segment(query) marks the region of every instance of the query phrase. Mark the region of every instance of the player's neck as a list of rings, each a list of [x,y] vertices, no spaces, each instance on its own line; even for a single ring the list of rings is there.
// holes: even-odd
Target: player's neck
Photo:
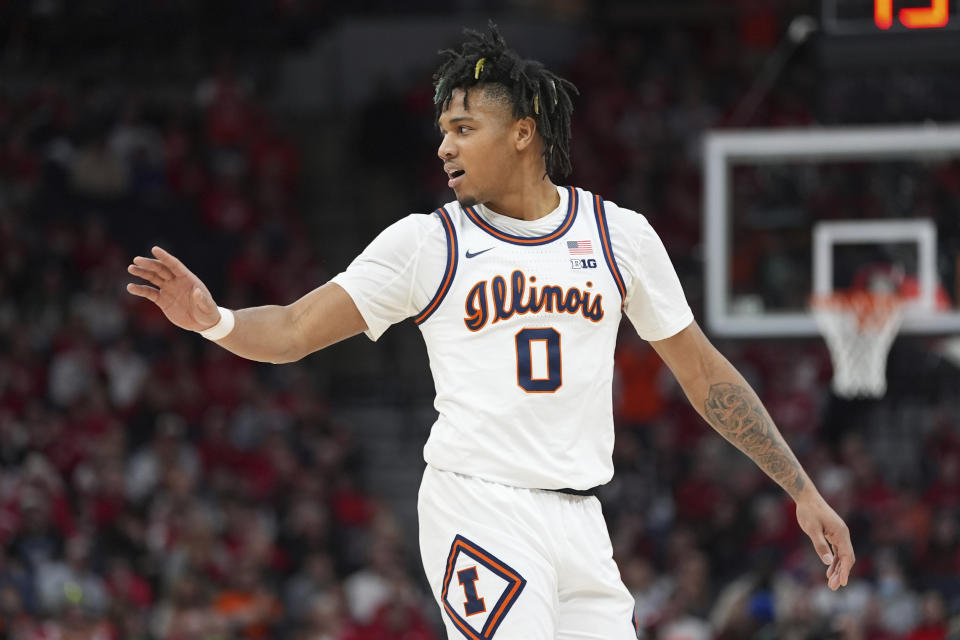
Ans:
[[[520,188],[509,190],[496,199],[484,203],[487,208],[499,214],[521,220],[536,220],[549,214],[559,206],[561,200],[556,186],[550,179],[545,177],[541,180],[523,182]]]

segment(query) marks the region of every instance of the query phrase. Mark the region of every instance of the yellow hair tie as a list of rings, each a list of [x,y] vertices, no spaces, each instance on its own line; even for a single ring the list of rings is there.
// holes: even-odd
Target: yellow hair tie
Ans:
[[[533,105],[535,114],[539,114],[539,96],[537,93],[534,98]]]
[[[479,79],[479,76],[484,66],[485,58],[481,58],[476,62],[475,73],[475,79]]]

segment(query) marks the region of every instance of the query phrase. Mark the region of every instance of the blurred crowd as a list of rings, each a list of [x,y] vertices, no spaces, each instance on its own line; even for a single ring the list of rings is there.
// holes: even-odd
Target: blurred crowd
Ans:
[[[410,556],[391,510],[357,486],[361,461],[348,429],[333,420],[328,400],[316,391],[310,370],[301,364],[280,368],[253,365],[170,325],[155,307],[125,293],[126,263],[157,241],[182,256],[233,307],[293,298],[306,283],[326,280],[297,208],[300,153],[277,129],[248,85],[225,63],[181,102],[164,104],[106,84],[86,82],[71,90],[44,85],[20,97],[0,96],[0,609],[0,637],[16,640],[77,639],[323,638],[352,640],[436,638],[423,611],[427,603],[407,562]]]
[[[824,582],[825,569],[796,523],[794,503],[748,460],[712,433],[690,409],[687,399],[651,347],[623,333],[618,358],[616,476],[603,495],[617,558],[626,584],[637,597],[638,616],[652,639],[696,638],[833,638],[882,640],[954,637],[960,630],[960,418],[958,405],[932,406],[922,402],[910,415],[885,417],[893,402],[852,401],[839,413],[828,389],[831,368],[825,348],[808,344],[731,345],[723,349],[757,391],[817,487],[850,527],[857,561],[848,587],[831,593]],[[894,440],[906,426],[908,442]]]
[[[152,305],[125,293],[127,262],[158,242],[184,259],[228,307],[287,302],[330,276],[313,247],[302,209],[302,151],[282,134],[257,87],[226,57],[204,81],[167,99],[93,80],[36,86],[19,94],[0,92],[0,638],[12,640],[183,640],[287,638],[293,640],[429,640],[440,638],[435,605],[423,585],[417,550],[390,507],[363,487],[365,461],[348,425],[337,422],[337,399],[320,393],[309,362],[275,367],[249,363],[170,325]],[[755,387],[819,488],[850,526],[859,560],[849,586],[836,594],[825,587],[824,568],[797,526],[790,498],[702,423],[652,349],[625,327],[617,354],[615,479],[601,493],[623,579],[636,598],[642,637],[660,640],[757,639],[937,640],[960,631],[960,406],[937,402],[912,415],[911,438],[890,467],[880,435],[897,431],[889,419],[879,433],[866,421],[830,422],[829,358],[821,343],[726,343],[720,346]],[[695,309],[701,305],[699,137],[707,127],[727,125],[758,61],[774,48],[786,18],[771,11],[750,11],[733,24],[589,39],[567,71],[583,92],[574,121],[574,182],[646,213],[668,246]],[[762,105],[751,125],[800,125],[816,122],[814,71],[799,63]],[[383,112],[421,125],[393,129],[399,137],[432,130],[429,87],[418,87],[361,115],[358,130],[388,129]],[[368,159],[419,183],[415,197],[443,192],[429,138],[402,146],[406,155],[425,149],[423,165],[384,154]],[[871,404],[853,404],[841,411],[875,417]]]

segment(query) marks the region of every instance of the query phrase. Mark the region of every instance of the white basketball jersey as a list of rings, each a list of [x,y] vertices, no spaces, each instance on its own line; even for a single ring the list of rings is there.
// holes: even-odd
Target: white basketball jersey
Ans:
[[[431,302],[415,320],[424,335],[437,394],[435,404],[439,414],[425,448],[425,460],[432,466],[518,487],[587,489],[608,482],[612,476],[613,421],[612,414],[612,383],[615,345],[625,293],[624,283],[613,256],[602,198],[568,186],[568,210],[561,225],[543,237],[519,237],[497,230],[474,210],[452,202],[437,210],[446,232],[449,255],[441,286]]]

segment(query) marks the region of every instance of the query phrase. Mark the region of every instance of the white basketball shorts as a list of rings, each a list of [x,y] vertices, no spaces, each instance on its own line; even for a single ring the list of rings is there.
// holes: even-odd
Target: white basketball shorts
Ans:
[[[426,575],[442,613],[449,640],[637,640],[633,614],[635,602],[623,583],[612,555],[612,547],[598,499],[550,491],[516,488],[426,466],[418,501],[421,555]]]

